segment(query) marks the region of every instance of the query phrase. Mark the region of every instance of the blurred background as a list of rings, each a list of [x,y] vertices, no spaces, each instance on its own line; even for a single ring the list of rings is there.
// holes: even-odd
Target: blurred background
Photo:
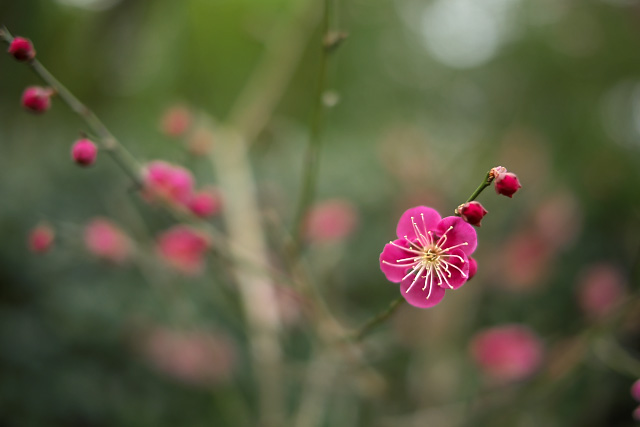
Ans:
[[[478,198],[489,212],[478,230],[478,275],[430,311],[404,306],[361,344],[357,362],[319,355],[303,298],[282,282],[278,290],[282,329],[284,409],[281,425],[338,426],[631,426],[637,405],[629,390],[640,374],[640,305],[637,298],[640,249],[640,0],[331,0],[330,30],[348,33],[347,39],[329,55],[322,99],[324,106],[316,228],[308,226],[306,257],[309,273],[337,319],[347,328],[356,328],[398,296],[397,285],[386,282],[377,261],[403,210],[425,204],[447,216],[470,195],[490,168],[501,164],[518,175],[523,187],[511,200],[488,189]],[[175,221],[140,198],[126,175],[102,152],[92,168],[79,168],[70,161],[71,145],[87,127],[56,97],[49,112],[38,117],[21,109],[20,98],[25,86],[42,83],[27,66],[2,54],[0,70],[0,426],[263,426],[239,295],[221,260],[211,256],[201,272],[175,271],[157,255],[155,239]],[[99,117],[141,163],[161,158],[192,170],[199,186],[217,186],[216,171],[203,153],[223,143],[207,132],[224,123],[273,40],[301,42],[301,53],[274,111],[249,148],[260,204],[276,267],[279,241],[294,219],[322,61],[321,2],[298,0],[5,0],[0,3],[0,21],[13,33],[33,40],[39,60]],[[87,226],[98,217],[118,227],[117,237],[132,255],[121,261],[87,246]],[[40,223],[55,231],[54,243],[45,254],[29,248],[28,235]],[[224,219],[216,215],[210,223],[224,229]]]

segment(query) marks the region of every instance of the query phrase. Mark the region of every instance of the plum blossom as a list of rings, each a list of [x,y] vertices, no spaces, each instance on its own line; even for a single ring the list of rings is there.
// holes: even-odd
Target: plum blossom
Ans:
[[[315,243],[333,243],[341,241],[345,239],[354,232],[359,222],[358,213],[354,205],[347,200],[341,199],[330,199],[318,203],[311,209],[305,219],[304,226],[305,235],[308,240]]]
[[[517,324],[509,324],[495,327],[484,330],[474,336],[470,346],[471,355],[481,370],[490,378],[498,382],[505,383],[521,380],[533,374],[541,364],[543,356],[543,346],[538,336],[526,326]]]
[[[401,294],[410,304],[420,308],[433,307],[441,301],[447,289],[458,289],[470,278],[470,264],[469,257],[477,248],[477,237],[475,229],[461,218],[453,216],[442,218],[438,212],[431,208],[422,205],[408,210],[401,216],[397,228],[397,239],[386,244],[380,256],[380,267],[389,281],[400,284]]]
[[[190,200],[193,194],[194,178],[190,171],[182,167],[174,165],[164,161],[153,161],[148,165],[143,173],[143,197],[149,201],[161,200],[167,202],[180,205],[186,205]]]
[[[103,260],[117,264],[121,264],[131,257],[133,248],[129,237],[115,224],[108,219],[100,218],[96,218],[86,225],[84,233],[84,238],[86,247],[91,254]]]
[[[28,246],[31,252],[36,253],[43,253],[48,251],[54,243],[55,233],[53,229],[49,224],[45,223],[40,223],[30,231],[28,238]]]
[[[196,230],[184,225],[177,225],[162,233],[157,240],[157,251],[160,256],[169,266],[182,273],[189,276],[194,276],[200,274],[204,268],[205,258],[205,254],[210,246],[210,242],[206,235]]]

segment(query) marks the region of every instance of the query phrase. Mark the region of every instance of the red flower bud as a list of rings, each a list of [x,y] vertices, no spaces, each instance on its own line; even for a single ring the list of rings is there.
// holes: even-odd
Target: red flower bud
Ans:
[[[522,187],[516,175],[512,173],[507,172],[498,174],[494,181],[495,183],[495,188],[497,193],[507,196],[511,198],[514,193],[518,191],[518,189]]]
[[[50,98],[54,93],[52,89],[35,86],[32,86],[25,89],[22,96],[22,103],[23,107],[35,113],[42,113],[50,108]]]
[[[88,139],[80,139],[74,143],[73,147],[71,152],[72,158],[76,163],[82,166],[88,166],[94,163],[96,159],[97,155],[97,148],[95,144]]]
[[[477,272],[477,261],[473,258],[469,257],[468,259],[469,265],[468,279],[466,280],[471,280],[475,275]]]
[[[463,220],[475,226],[480,227],[481,225],[480,223],[482,219],[488,212],[479,202],[473,201],[462,204],[457,210]]]
[[[220,211],[222,204],[220,195],[213,189],[209,189],[194,194],[188,204],[189,209],[198,217],[206,218],[214,215]]]
[[[25,38],[19,37],[15,37],[11,43],[9,47],[8,51],[16,60],[21,61],[25,61],[32,60],[35,56],[36,53],[31,42]]]
[[[45,223],[41,223],[31,230],[29,234],[28,241],[28,246],[32,253],[42,253],[46,252],[50,249],[53,244],[55,236],[55,233],[52,227]]]

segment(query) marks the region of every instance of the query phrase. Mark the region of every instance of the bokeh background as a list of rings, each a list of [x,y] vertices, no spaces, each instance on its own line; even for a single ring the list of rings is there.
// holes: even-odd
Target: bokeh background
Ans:
[[[398,296],[397,286],[386,282],[377,259],[404,209],[424,203],[447,215],[473,191],[489,168],[501,165],[518,174],[523,187],[511,200],[486,189],[479,199],[490,212],[478,230],[478,276],[430,311],[405,306],[360,345],[363,354],[356,366],[332,359],[325,378],[332,382],[309,417],[296,417],[317,345],[297,294],[286,296],[282,306],[291,320],[282,333],[287,415],[281,425],[352,426],[630,426],[637,404],[628,391],[640,374],[640,306],[637,302],[640,242],[640,0],[332,0],[330,27],[350,35],[329,57],[317,198],[346,204],[354,229],[336,241],[312,241],[305,253],[310,272],[334,315],[348,328],[355,328]],[[41,83],[28,67],[5,54],[0,62],[0,426],[261,426],[256,383],[248,355],[246,328],[234,284],[214,258],[201,276],[187,277],[171,271],[154,255],[154,236],[174,223],[170,217],[142,201],[125,176],[105,154],[89,169],[79,168],[69,160],[70,145],[86,127],[59,99],[42,117],[25,112],[18,101],[25,86]],[[162,158],[191,168],[200,183],[217,185],[209,160],[189,154],[185,140],[163,133],[162,116],[174,105],[184,105],[197,120],[223,124],[274,34],[294,22],[297,11],[315,7],[317,17],[302,27],[303,53],[269,122],[252,144],[250,154],[268,232],[274,242],[292,222],[300,186],[321,61],[321,4],[299,0],[7,0],[0,2],[0,23],[34,42],[40,61],[96,113],[141,162]],[[534,350],[513,350],[523,373],[493,371],[473,356],[474,337],[485,329],[517,323],[534,337]],[[98,260],[83,247],[83,228],[93,217],[106,217],[122,227],[139,248],[137,259],[119,267]],[[28,231],[45,219],[56,231],[56,244],[47,254],[33,254],[27,247]],[[511,354],[511,348],[490,345],[489,353]],[[212,224],[224,228],[224,219],[215,217]]]

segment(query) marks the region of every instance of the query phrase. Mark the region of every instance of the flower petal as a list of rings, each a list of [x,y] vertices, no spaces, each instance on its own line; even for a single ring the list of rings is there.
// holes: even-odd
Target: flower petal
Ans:
[[[473,253],[477,246],[477,236],[476,231],[471,225],[467,223],[461,218],[453,216],[449,216],[441,220],[436,227],[436,231],[439,236],[443,236],[446,232],[446,242],[441,246],[446,249],[453,246],[460,245],[459,247],[465,254],[469,255]]]
[[[406,247],[408,243],[403,239],[399,239],[391,243],[386,244],[380,256],[380,267],[383,272],[389,281],[396,283],[400,282],[410,268],[409,266],[402,267],[397,264],[410,264],[410,261],[403,261],[398,263],[398,260],[409,258],[415,255],[396,246]]]
[[[418,228],[422,234],[426,235],[427,231],[434,230],[441,220],[440,214],[435,210],[431,208],[423,206],[417,206],[404,212],[398,223],[397,230],[397,235],[401,240],[405,235],[412,241],[418,239],[414,230],[413,223],[411,218],[413,217]]]
[[[402,281],[400,285],[401,294],[409,304],[419,308],[429,308],[434,306],[441,302],[445,293],[445,289],[436,285],[436,281],[434,280],[432,285],[431,294],[429,295],[429,282],[427,279],[426,289],[422,290],[425,286],[425,276],[423,273],[420,278],[411,288],[411,286],[416,276],[411,276]],[[410,292],[406,292],[408,288]]]
[[[441,274],[444,275],[440,286],[446,289],[456,289],[460,287],[468,280],[470,264],[466,255],[461,249],[454,249],[446,253],[450,256],[442,258],[441,262],[445,261],[450,265],[442,264],[441,265],[447,266],[448,272],[442,267],[440,267]],[[434,278],[439,276],[436,275]]]

